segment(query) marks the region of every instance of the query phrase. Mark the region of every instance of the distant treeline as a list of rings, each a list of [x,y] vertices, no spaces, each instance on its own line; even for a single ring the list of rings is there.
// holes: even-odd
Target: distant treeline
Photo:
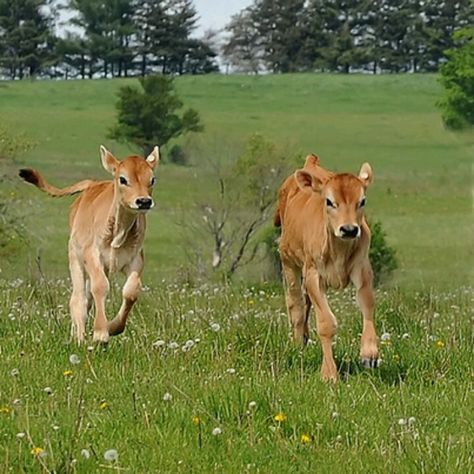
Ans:
[[[217,55],[229,70],[254,73],[263,72],[331,71],[410,72],[436,71],[444,59],[444,51],[453,46],[453,31],[474,23],[474,0],[254,0],[253,4],[234,16],[222,32],[207,32],[200,40],[192,36],[199,19],[192,0],[0,0],[0,76],[12,79],[35,76],[72,78],[143,76],[152,73],[175,74],[200,74],[218,70]],[[70,18],[66,25],[60,25],[64,18]]]
[[[242,71],[253,72],[264,70],[283,73],[287,72],[320,70],[346,72],[366,70],[373,72],[420,72],[435,71],[444,59],[444,51],[453,46],[452,35],[454,31],[474,22],[474,2],[470,0],[254,0],[253,4],[233,17],[227,28],[229,36],[223,51],[228,64]]]
[[[29,76],[93,78],[99,75],[103,77],[118,77],[132,75],[146,75],[152,72],[179,74],[193,74],[209,72],[218,69],[215,60],[216,54],[206,42],[190,36],[197,24],[198,16],[192,0],[147,1],[143,0],[69,0],[65,3],[52,0],[0,0],[0,74],[11,79]],[[56,26],[63,17],[72,17],[63,28],[67,33],[62,39],[55,34]],[[78,27],[84,34],[72,33],[70,26]]]

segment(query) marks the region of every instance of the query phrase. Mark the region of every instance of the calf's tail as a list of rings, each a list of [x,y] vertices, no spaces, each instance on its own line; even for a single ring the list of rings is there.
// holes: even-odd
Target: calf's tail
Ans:
[[[82,192],[95,182],[91,180],[84,180],[64,188],[58,188],[48,183],[41,175],[38,171],[31,169],[21,169],[19,172],[19,176],[26,181],[34,185],[43,191],[54,197],[59,197],[73,195]]]

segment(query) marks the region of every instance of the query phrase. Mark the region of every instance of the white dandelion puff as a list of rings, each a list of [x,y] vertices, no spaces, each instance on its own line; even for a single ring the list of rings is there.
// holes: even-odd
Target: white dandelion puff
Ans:
[[[104,458],[105,460],[110,462],[114,462],[118,460],[118,454],[117,450],[113,449],[108,449],[104,454]]]
[[[86,459],[90,459],[91,455],[89,450],[85,449],[82,449],[81,452],[81,456]]]
[[[210,326],[211,330],[215,332],[216,332],[220,331],[221,327],[218,323],[212,323]]]
[[[161,348],[161,347],[165,346],[165,341],[163,340],[156,340],[158,341],[153,342],[152,347],[155,348]]]
[[[78,355],[76,354],[71,354],[69,357],[69,361],[72,365],[76,365],[80,363],[80,359]]]
[[[215,427],[212,431],[212,435],[214,436],[218,436],[222,434],[222,429],[218,427]]]
[[[173,397],[169,392],[166,392],[163,396],[163,400],[166,401],[172,401]]]

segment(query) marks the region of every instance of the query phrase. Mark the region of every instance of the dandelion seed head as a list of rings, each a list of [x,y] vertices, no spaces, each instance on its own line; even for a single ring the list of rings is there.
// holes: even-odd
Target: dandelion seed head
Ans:
[[[116,449],[109,449],[104,452],[104,458],[105,460],[110,462],[114,462],[118,460],[118,453]]]
[[[23,439],[26,435],[26,433],[22,432],[20,432],[16,434],[16,437],[19,439]]]
[[[90,451],[87,449],[82,449],[81,452],[81,456],[86,459],[89,459],[91,456]]]
[[[218,323],[211,323],[210,327],[212,331],[216,332],[220,331],[221,327]]]
[[[80,363],[80,359],[78,355],[76,354],[71,354],[69,357],[69,361],[72,365],[76,365]]]
[[[402,426],[406,425],[407,421],[406,419],[402,418],[401,417],[398,421],[398,423],[401,427]]]
[[[163,396],[163,400],[166,401],[172,401],[173,397],[171,393],[166,392]]]
[[[416,418],[412,416],[413,417],[409,417],[408,419],[408,423],[409,425],[413,425],[416,421]]]
[[[380,338],[382,342],[390,341],[391,339],[391,337],[390,333],[386,332],[384,332],[381,336],[381,338]]]
[[[248,405],[249,409],[251,409],[251,410],[255,408],[256,408],[257,404],[255,401],[250,401]]]
[[[166,343],[165,342],[164,340],[158,340],[154,342],[153,341],[152,347],[155,348],[159,348],[164,347]]]
[[[215,427],[212,431],[212,435],[214,436],[218,436],[222,434],[222,429],[218,427]]]
[[[15,377],[19,375],[19,369],[17,368],[13,368],[15,369],[12,369],[10,373],[11,375],[11,376]]]
[[[236,370],[233,368],[228,368],[226,371],[227,373],[232,375],[236,373]]]
[[[168,348],[172,350],[178,349],[179,345],[177,342],[173,341],[172,341],[168,344]]]

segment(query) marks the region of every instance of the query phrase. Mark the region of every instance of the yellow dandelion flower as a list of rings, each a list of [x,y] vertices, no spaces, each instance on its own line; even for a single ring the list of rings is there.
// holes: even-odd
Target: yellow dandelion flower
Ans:
[[[309,444],[311,441],[311,436],[307,434],[302,434],[300,439],[302,444]]]
[[[255,303],[255,301],[253,300],[249,300],[249,305],[254,305]]]
[[[275,421],[280,422],[282,422],[286,420],[286,415],[282,413],[279,413],[274,416]]]
[[[445,347],[445,343],[441,340],[438,340],[436,343],[436,347],[440,349],[444,348]]]
[[[103,410],[104,410],[108,408],[108,403],[106,401],[102,401],[100,404],[100,409]]]
[[[192,419],[192,423],[197,426],[201,424],[201,419],[197,416],[193,416]]]
[[[67,377],[71,376],[73,375],[73,371],[71,370],[65,370],[63,373],[64,376]]]
[[[4,407],[0,407],[0,413],[7,414],[9,414],[11,412],[11,408],[6,406],[2,406]]]
[[[44,451],[44,449],[40,447],[33,447],[31,450],[31,454],[35,456],[36,457],[38,457],[42,455]]]

